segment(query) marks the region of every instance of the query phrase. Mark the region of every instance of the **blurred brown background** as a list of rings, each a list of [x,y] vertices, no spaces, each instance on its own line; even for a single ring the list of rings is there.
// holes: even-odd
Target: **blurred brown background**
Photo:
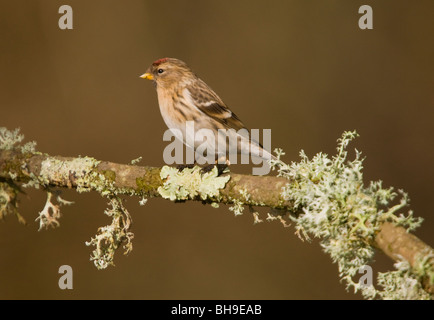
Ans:
[[[297,161],[301,148],[310,156],[321,151],[334,155],[337,139],[343,131],[356,129],[362,136],[350,147],[364,151],[366,181],[382,179],[385,185],[406,189],[412,200],[412,209],[426,220],[416,235],[434,246],[432,207],[434,120],[434,84],[433,1],[265,1],[36,1],[0,0],[0,125],[11,129],[20,127],[27,140],[37,140],[38,150],[54,155],[74,156],[85,155],[121,163],[143,156],[142,164],[161,166],[165,125],[160,115],[153,86],[139,77],[155,59],[167,56],[184,59],[251,128],[272,128],[272,145],[286,150],[286,161]],[[107,201],[95,193],[77,195],[72,191],[64,191],[64,198],[75,201],[74,206],[64,207],[60,228],[39,232],[35,219],[45,203],[45,192],[29,189],[26,196],[21,197],[20,211],[29,224],[22,227],[12,216],[0,224],[0,298],[115,299],[359,299],[359,295],[346,292],[343,284],[339,283],[337,266],[322,252],[317,242],[303,243],[295,236],[293,226],[285,230],[278,222],[254,225],[250,213],[235,218],[225,205],[216,209],[196,203],[175,204],[161,199],[152,199],[141,208],[136,198],[128,198],[126,204],[133,216],[134,249],[130,256],[116,255],[116,266],[99,272],[88,259],[92,249],[83,244],[110,220],[103,213]],[[358,29],[358,7],[370,3],[374,12],[374,30]],[[58,267],[69,264],[74,269],[74,290],[58,289]],[[72,5],[74,30],[60,30],[58,8],[64,4]],[[392,268],[392,262],[379,252],[373,265],[375,272]]]

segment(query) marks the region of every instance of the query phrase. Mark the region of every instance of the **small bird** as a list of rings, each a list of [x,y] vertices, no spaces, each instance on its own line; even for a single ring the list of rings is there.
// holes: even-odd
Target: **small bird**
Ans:
[[[193,149],[197,148],[204,140],[196,138],[190,141],[186,135],[186,121],[193,121],[195,134],[202,129],[211,129],[216,139],[212,147],[214,151],[213,156],[216,162],[229,164],[229,153],[246,154],[251,154],[264,160],[277,159],[264,149],[260,143],[250,138],[247,129],[237,115],[233,113],[217,94],[187,66],[185,62],[175,58],[163,58],[155,61],[151,65],[141,77],[145,79],[152,80],[156,88],[161,115],[169,129],[177,129],[181,131],[184,144]],[[218,144],[227,143],[226,138],[219,139],[219,129],[226,129],[227,137],[236,139],[237,143],[230,148]],[[194,146],[190,142],[194,140]]]

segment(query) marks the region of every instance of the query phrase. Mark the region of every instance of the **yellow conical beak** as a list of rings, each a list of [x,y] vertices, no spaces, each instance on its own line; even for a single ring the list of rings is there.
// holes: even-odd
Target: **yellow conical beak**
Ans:
[[[146,73],[140,76],[140,77],[145,79],[152,80],[154,79],[153,75],[150,73]]]

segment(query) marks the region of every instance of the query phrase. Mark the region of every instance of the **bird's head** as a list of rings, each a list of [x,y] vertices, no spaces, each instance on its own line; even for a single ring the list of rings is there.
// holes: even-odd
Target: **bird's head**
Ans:
[[[154,81],[157,87],[168,87],[180,83],[185,83],[196,77],[195,75],[187,65],[186,63],[178,59],[172,58],[163,58],[155,61],[152,64],[141,77],[142,78]]]

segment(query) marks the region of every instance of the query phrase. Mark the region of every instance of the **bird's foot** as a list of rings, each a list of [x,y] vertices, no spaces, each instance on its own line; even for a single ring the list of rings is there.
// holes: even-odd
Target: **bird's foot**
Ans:
[[[195,164],[180,164],[182,165],[177,165],[176,167],[180,172],[184,170],[185,168],[189,168],[190,169],[194,168]]]
[[[204,174],[211,171],[215,167],[217,167],[218,175],[219,176],[226,172],[227,168],[228,170],[228,165],[226,164],[211,164],[202,168],[201,172]]]

